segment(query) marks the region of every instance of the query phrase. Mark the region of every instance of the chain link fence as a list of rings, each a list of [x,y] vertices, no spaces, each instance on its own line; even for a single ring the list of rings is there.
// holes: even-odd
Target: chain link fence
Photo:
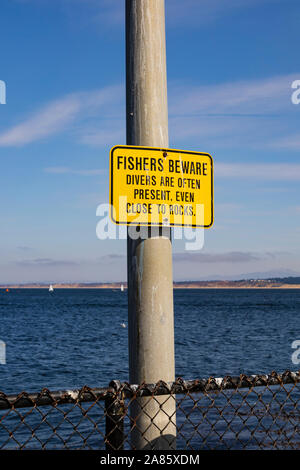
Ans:
[[[221,449],[300,449],[300,372],[288,371],[282,374],[274,372],[269,375],[262,375],[201,379],[190,381],[178,379],[173,383],[159,382],[155,384],[137,386],[115,381],[111,382],[108,388],[91,389],[87,387],[77,390],[52,392],[44,388],[40,393],[30,394],[23,392],[18,395],[10,395],[0,392],[0,449],[107,449],[111,450],[132,449],[164,449],[168,448],[182,450]]]

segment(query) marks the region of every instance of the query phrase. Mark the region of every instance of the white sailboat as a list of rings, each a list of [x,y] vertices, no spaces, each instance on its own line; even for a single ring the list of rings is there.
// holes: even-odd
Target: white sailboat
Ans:
[[[49,288],[49,292],[53,292],[54,290],[53,286],[50,284]]]
[[[121,292],[125,291],[124,290],[124,286],[125,285],[121,284]]]

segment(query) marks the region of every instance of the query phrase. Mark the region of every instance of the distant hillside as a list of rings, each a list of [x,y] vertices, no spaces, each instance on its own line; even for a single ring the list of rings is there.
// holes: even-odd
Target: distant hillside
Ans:
[[[291,277],[277,278],[271,280],[279,283],[290,284],[300,284],[300,277],[293,277],[289,276]]]
[[[218,280],[204,281],[189,281],[178,282],[174,283],[174,287],[191,288],[286,288],[294,286],[295,287],[300,288],[300,277],[289,277],[285,278],[258,279],[245,279],[225,281]]]
[[[264,279],[253,279],[229,280],[191,281],[174,282],[174,288],[294,288],[300,288],[300,277],[291,277]],[[95,288],[102,289],[100,288],[120,289],[122,284],[127,288],[127,282],[115,282],[113,283],[52,283],[54,288],[54,289],[67,288]],[[41,288],[48,289],[49,285],[48,283],[29,283],[27,284],[5,284],[0,285],[0,289],[11,288],[9,289],[18,288]]]

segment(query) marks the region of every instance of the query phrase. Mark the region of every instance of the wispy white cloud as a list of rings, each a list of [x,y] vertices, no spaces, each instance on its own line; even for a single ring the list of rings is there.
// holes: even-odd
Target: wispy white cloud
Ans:
[[[248,164],[240,164],[234,163],[230,164],[224,163],[215,163],[215,170],[216,178],[253,178],[262,180],[281,181],[300,181],[300,164],[282,163],[268,163],[262,164],[258,163]]]
[[[247,252],[229,252],[227,253],[195,253],[192,255],[189,253],[178,253],[174,254],[174,262],[179,263],[215,263],[244,263],[256,261],[263,256],[255,253]]]
[[[300,133],[296,134],[294,134],[278,139],[273,140],[270,144],[270,147],[278,149],[282,149],[293,150],[297,151],[300,150]],[[300,110],[299,108],[299,112],[300,114]]]
[[[281,0],[200,0],[166,0],[166,15],[167,21],[169,21],[171,26],[184,23],[194,26],[203,27],[203,25],[217,20],[221,17],[232,14],[235,11],[248,9],[252,7],[260,6],[266,3],[274,4],[279,2]]]
[[[110,142],[119,143],[125,142],[125,116],[123,120],[117,119],[111,120],[109,119],[105,122],[98,123],[97,127],[94,125],[89,128],[83,129],[80,137],[78,142],[92,146],[101,146],[106,145]]]
[[[174,115],[217,115],[221,116],[225,114],[239,117],[239,118],[259,115],[265,116],[271,113],[281,112],[294,109],[291,103],[291,84],[295,77],[300,77],[300,72],[287,75],[279,76],[256,80],[244,80],[205,86],[189,85],[184,84],[172,87],[170,98],[170,113]]]
[[[223,17],[240,11],[266,4],[275,4],[283,0],[181,0],[166,0],[166,24],[171,27],[183,26],[202,27]],[[93,24],[102,26],[99,31],[107,31],[107,27],[116,26],[119,28],[125,24],[125,0],[12,0],[18,3],[36,4],[40,5],[60,7],[63,12],[72,22],[89,27]]]
[[[291,120],[299,110],[291,102],[291,83],[300,73],[265,79],[242,81],[206,86],[197,86],[188,84],[180,85],[174,83],[169,85],[169,120],[171,141],[193,143],[196,139],[208,148],[217,146],[228,147],[274,148],[299,149],[300,141],[297,134],[289,138],[295,118]],[[125,142],[125,119],[124,86],[119,85],[91,91],[70,94],[52,102],[39,109],[20,123],[0,133],[0,146],[19,146],[40,140],[59,133],[72,131],[72,138],[85,145],[100,147]]]
[[[35,258],[37,259],[33,259],[21,260],[16,262],[17,265],[27,267],[25,266],[32,267],[60,267],[77,266],[78,262],[71,260],[60,260],[48,258]]]
[[[111,86],[102,89],[88,92],[80,92],[71,94],[49,103],[37,111],[20,123],[7,130],[0,133],[0,146],[20,146],[43,139],[47,137],[61,132],[67,129],[78,120],[84,123],[84,120],[94,118],[95,114],[99,117],[100,110],[103,115],[108,115],[111,111],[112,106],[120,101],[122,96],[122,87],[118,86]]]
[[[31,251],[32,249],[33,248],[25,245],[20,245],[22,246],[17,246],[17,249],[21,251],[28,252],[26,251]]]
[[[250,8],[266,3],[276,3],[281,0],[190,0],[165,0],[166,10],[166,24],[172,27],[176,26],[180,24],[197,26],[209,23],[216,20],[225,15],[232,13],[232,11]],[[90,9],[94,13],[93,21],[109,22],[111,24],[124,24],[125,20],[125,4],[124,0],[89,0],[74,0],[78,3],[86,2]],[[63,0],[65,3],[70,5],[72,0]]]
[[[93,24],[99,26],[99,22],[102,26],[100,33],[103,29],[107,32],[107,28],[113,25],[119,26],[125,22],[125,0],[10,0],[20,4],[29,4],[53,8],[54,7],[60,10],[72,24],[76,24],[82,26],[89,27]]]
[[[73,96],[70,96],[54,102],[45,107],[21,123],[0,134],[0,146],[15,146],[27,144],[36,140],[39,140],[47,136],[58,132],[62,130],[75,119],[80,109],[80,103],[77,97]]]
[[[72,174],[84,176],[96,176],[105,174],[108,170],[100,169],[91,169],[87,170],[85,169],[77,170],[67,167],[48,167],[43,170],[47,173],[54,174]]]
[[[298,108],[291,103],[291,83],[300,73],[278,76],[257,80],[248,80],[204,86],[199,86],[191,84],[180,85],[174,84],[170,86],[169,93],[170,125],[170,137],[183,140],[198,138],[206,145],[217,145],[225,147],[249,146],[253,148],[264,147],[274,147],[274,137],[282,140],[278,143],[277,148],[290,148],[298,145],[299,139],[295,138],[291,140],[287,137],[290,133]]]
[[[190,263],[194,264],[198,264],[235,263],[249,263],[261,260],[274,260],[281,256],[288,256],[289,252],[260,252],[238,251],[230,251],[228,252],[206,253],[199,252],[191,254],[187,252],[178,252],[173,254],[174,263],[179,264],[185,263],[187,267]],[[126,261],[126,255],[122,254],[107,254],[97,259],[96,262],[121,262]]]

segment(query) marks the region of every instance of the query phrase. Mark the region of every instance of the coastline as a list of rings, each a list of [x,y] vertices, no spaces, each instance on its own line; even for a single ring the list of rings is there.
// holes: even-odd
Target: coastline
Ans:
[[[215,282],[186,283],[173,283],[173,289],[300,289],[300,284],[274,283],[263,281],[248,282],[244,281],[225,281]],[[122,283],[89,284],[79,284],[76,283],[72,284],[52,284],[54,289],[105,289],[120,290]],[[20,289],[43,289],[48,290],[50,285],[36,284],[4,284],[0,286],[0,291],[7,289],[11,290]],[[124,289],[127,290],[127,286],[124,282]]]

